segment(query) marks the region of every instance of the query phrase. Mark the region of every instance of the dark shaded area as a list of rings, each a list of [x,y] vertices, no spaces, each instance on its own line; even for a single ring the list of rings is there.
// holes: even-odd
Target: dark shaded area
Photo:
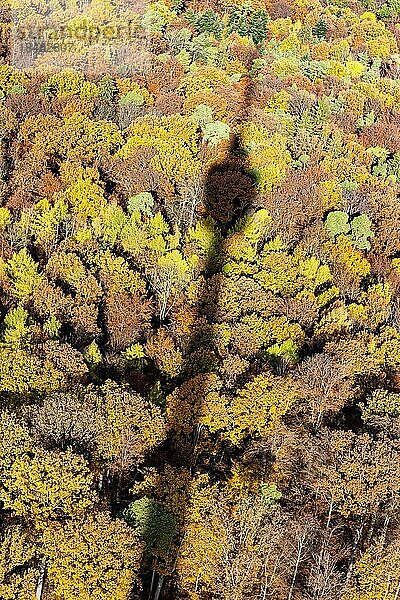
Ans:
[[[210,168],[205,179],[203,192],[207,211],[205,217],[211,217],[215,222],[222,235],[216,250],[206,261],[201,274],[206,282],[204,293],[198,297],[196,305],[196,321],[210,324],[223,322],[223,317],[218,310],[218,301],[223,293],[219,281],[212,277],[221,271],[225,257],[224,244],[228,236],[234,231],[240,232],[241,220],[255,208],[257,200],[257,192],[255,183],[246,171],[246,159],[238,138],[232,134],[224,159]],[[206,452],[198,452],[197,447],[201,433],[200,415],[205,411],[201,399],[205,394],[207,389],[202,387],[201,380],[195,390],[198,397],[197,414],[192,414],[190,426],[193,436],[181,431],[180,415],[173,416],[167,421],[168,433],[166,441],[148,458],[147,465],[156,467],[159,472],[167,466],[189,470],[192,477],[200,473],[207,473],[212,476],[213,481],[225,481],[229,474],[229,469],[234,459],[239,458],[241,451],[230,447],[224,458],[224,463]],[[213,359],[208,368],[194,362],[189,370],[184,371],[185,376],[173,381],[171,392],[202,373],[216,372],[223,362],[212,340],[204,336],[204,328],[192,332],[185,344],[185,355],[189,362],[199,353],[212,355]],[[172,600],[177,596],[173,581],[161,574],[156,574],[151,568],[152,559],[151,554],[145,554],[142,566],[143,599],[154,600]],[[180,489],[182,512],[176,535],[181,541],[185,535],[184,525],[190,492],[188,485]],[[253,87],[248,84],[241,109],[238,114],[237,121],[245,120],[247,112],[252,103]],[[161,479],[154,489],[154,496],[159,498],[163,496],[163,483]],[[215,435],[214,444],[223,448],[225,444]]]

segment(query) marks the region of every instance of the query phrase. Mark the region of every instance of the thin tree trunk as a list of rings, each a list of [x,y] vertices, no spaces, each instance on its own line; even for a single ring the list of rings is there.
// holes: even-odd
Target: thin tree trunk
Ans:
[[[382,536],[381,534],[382,545],[385,545],[387,532],[389,523],[390,521],[390,517],[388,516],[386,516],[383,527]]]
[[[350,559],[348,571],[346,577],[346,584],[348,584],[352,575],[355,558],[358,547],[362,534],[364,527],[364,522],[356,533],[354,540]]]
[[[196,594],[198,590],[198,588],[200,578],[200,574],[199,572],[196,578],[195,589]]]
[[[159,600],[162,588],[164,581],[164,575],[160,575],[159,578],[157,585],[156,591],[155,593],[154,600]]]
[[[296,580],[299,566],[301,561],[301,557],[304,543],[304,539],[300,539],[298,545],[298,549],[295,567],[289,592],[287,600],[292,600],[293,593]]]
[[[333,508],[333,501],[331,500],[329,507],[328,519],[327,522],[326,526],[327,530],[329,528],[332,516]]]
[[[400,593],[400,582],[399,582],[397,587],[395,595],[393,600],[398,600]]]
[[[115,497],[117,506],[119,506],[120,505],[121,495],[122,474],[123,473],[119,472],[117,478],[117,482],[116,495]]]
[[[153,588],[154,587],[155,575],[155,571],[153,568],[152,573],[152,575],[150,588],[149,593],[148,600],[151,600]]]
[[[41,600],[42,598],[46,568],[46,561],[47,560],[43,559],[40,565],[39,570],[39,574],[36,591],[36,600]]]

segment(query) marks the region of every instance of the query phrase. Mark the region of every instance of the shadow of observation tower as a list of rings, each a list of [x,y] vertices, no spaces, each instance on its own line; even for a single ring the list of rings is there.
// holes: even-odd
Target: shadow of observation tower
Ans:
[[[203,263],[197,281],[195,297],[190,299],[182,294],[185,305],[172,310],[170,327],[173,331],[174,311],[180,310],[187,322],[187,336],[181,337],[178,342],[183,358],[183,367],[179,376],[167,385],[166,416],[167,438],[161,448],[157,448],[149,462],[157,474],[151,495],[160,507],[173,504],[177,508],[172,519],[160,508],[158,514],[152,515],[159,524],[149,523],[150,537],[155,546],[164,545],[163,551],[153,550],[144,555],[142,567],[143,588],[140,600],[174,600],[178,594],[176,579],[174,573],[190,512],[192,483],[198,476],[205,475],[213,482],[224,482],[229,476],[232,462],[235,458],[221,435],[208,425],[218,418],[210,401],[217,394],[233,395],[238,382],[231,374],[232,354],[222,352],[217,339],[226,324],[223,269],[227,259],[227,242],[234,243],[235,236],[239,237],[247,216],[251,215],[257,207],[257,194],[255,182],[249,174],[245,153],[238,136],[232,134],[222,153],[212,156],[200,190],[205,214],[201,215],[213,242]],[[256,84],[249,80],[245,86],[232,129],[249,118],[249,112],[256,97]],[[172,499],[168,497],[172,478],[175,482]]]

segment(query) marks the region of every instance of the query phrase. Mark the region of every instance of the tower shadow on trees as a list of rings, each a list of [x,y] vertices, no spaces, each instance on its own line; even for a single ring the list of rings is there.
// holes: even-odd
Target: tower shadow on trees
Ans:
[[[165,571],[154,566],[159,560],[150,554],[145,555],[142,566],[143,600],[174,600],[177,596],[176,582],[173,573],[181,544],[185,536],[185,525],[190,509],[191,484],[196,476],[207,474],[215,480],[223,481],[227,479],[232,452],[217,433],[208,434],[204,440],[204,422],[208,420],[207,413],[210,409],[206,397],[215,378],[223,369],[227,369],[213,339],[212,328],[225,322],[220,306],[224,292],[222,285],[227,240],[240,235],[246,216],[251,214],[257,204],[256,184],[246,169],[246,157],[238,137],[232,134],[222,157],[216,156],[203,181],[202,192],[206,219],[215,224],[220,234],[217,245],[204,262],[199,279],[201,283],[191,316],[190,333],[181,345],[184,362],[183,372],[170,386],[166,410],[167,437],[162,447],[158,447],[147,463],[158,471],[157,480],[153,490],[153,497],[162,502],[166,495],[165,484],[167,472],[173,468],[177,477],[175,493],[176,502],[181,508],[176,524],[173,547],[168,558]],[[236,124],[244,121],[252,104],[252,82],[248,82],[243,95],[243,100],[236,116]],[[192,401],[190,412],[183,414],[179,401],[182,394],[190,396]],[[172,525],[161,511],[157,515],[161,523]]]

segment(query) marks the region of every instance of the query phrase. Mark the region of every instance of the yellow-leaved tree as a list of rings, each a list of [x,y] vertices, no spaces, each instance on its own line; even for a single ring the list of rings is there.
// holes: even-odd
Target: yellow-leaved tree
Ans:
[[[142,545],[135,531],[119,519],[113,520],[107,513],[95,511],[82,520],[68,522],[46,529],[43,535],[43,546],[46,557],[46,589],[51,600],[111,600],[129,600],[140,564]]]

